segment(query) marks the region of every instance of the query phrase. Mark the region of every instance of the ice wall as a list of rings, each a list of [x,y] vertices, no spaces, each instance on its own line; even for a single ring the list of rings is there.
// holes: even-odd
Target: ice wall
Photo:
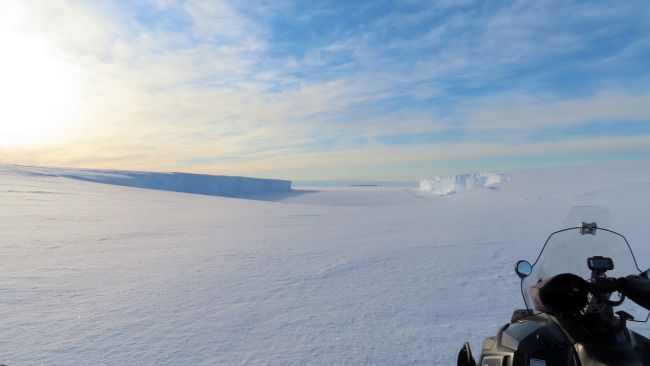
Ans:
[[[478,188],[489,187],[494,187],[506,179],[504,173],[491,173],[481,172],[479,173],[457,175],[449,175],[430,177],[420,180],[420,190],[429,191],[439,195],[446,195],[465,191]]]
[[[102,170],[70,169],[30,167],[11,166],[15,173],[42,176],[61,177],[92,182],[124,186],[198,194],[243,198],[270,193],[291,192],[291,180],[265,179],[235,176],[227,176],[181,173],[168,173],[146,172]]]

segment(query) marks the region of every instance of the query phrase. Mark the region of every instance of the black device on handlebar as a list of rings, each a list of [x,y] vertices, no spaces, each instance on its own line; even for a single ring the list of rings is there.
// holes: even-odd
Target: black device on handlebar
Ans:
[[[600,256],[595,256],[587,259],[588,268],[592,271],[591,280],[588,287],[593,296],[603,303],[610,306],[618,306],[622,304],[625,299],[625,295],[621,294],[618,300],[610,300],[609,298],[612,293],[619,290],[617,280],[614,278],[607,278],[605,272],[614,269],[614,264],[612,258]]]
[[[587,260],[589,270],[594,271],[606,271],[614,269],[614,264],[612,259],[607,257],[597,256],[591,257]]]

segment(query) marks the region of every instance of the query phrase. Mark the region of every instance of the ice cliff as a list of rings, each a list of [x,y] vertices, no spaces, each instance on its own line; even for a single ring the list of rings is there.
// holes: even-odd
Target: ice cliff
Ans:
[[[429,191],[439,195],[446,195],[465,191],[478,188],[489,187],[493,187],[506,180],[504,173],[494,173],[480,172],[478,173],[455,175],[447,175],[432,177],[430,177],[420,180],[420,190]]]
[[[15,166],[3,167],[20,174],[36,176],[61,177],[91,182],[150,189],[199,194],[243,198],[270,193],[291,192],[291,180],[265,179],[235,176],[228,176],[182,173],[170,173],[105,170],[70,169]]]

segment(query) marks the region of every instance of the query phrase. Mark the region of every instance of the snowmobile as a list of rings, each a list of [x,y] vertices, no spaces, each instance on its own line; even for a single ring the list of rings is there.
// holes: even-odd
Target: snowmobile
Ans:
[[[521,291],[526,308],[514,311],[510,322],[501,327],[495,336],[487,338],[483,341],[478,366],[541,366],[650,365],[650,340],[628,328],[629,322],[648,322],[650,306],[650,282],[647,271],[641,271],[627,239],[622,235],[597,222],[580,221],[578,225],[553,232],[547,239],[533,265],[523,259],[516,263],[515,271],[521,280]],[[595,212],[596,217],[609,217],[607,209],[591,207],[578,207],[571,212],[567,221],[580,217],[588,217]],[[467,341],[458,354],[457,366],[477,366]]]

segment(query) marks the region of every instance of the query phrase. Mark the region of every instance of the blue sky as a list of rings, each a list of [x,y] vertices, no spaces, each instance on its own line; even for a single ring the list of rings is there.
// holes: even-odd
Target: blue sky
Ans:
[[[17,1],[4,7],[5,29],[14,42],[3,52],[17,54],[13,69],[24,67],[23,74],[33,74],[19,61],[31,54],[41,54],[70,76],[60,80],[44,74],[44,80],[71,86],[63,101],[71,107],[60,113],[59,104],[49,103],[59,119],[48,119],[51,131],[31,140],[23,125],[39,131],[47,130],[43,122],[30,122],[19,109],[3,117],[6,130],[21,138],[0,140],[3,162],[55,165],[238,174],[296,179],[411,179],[437,174],[650,157],[650,8],[645,1],[248,1],[159,1],[43,2]],[[56,90],[16,105],[47,104]],[[2,94],[5,99],[15,98],[10,85]]]

